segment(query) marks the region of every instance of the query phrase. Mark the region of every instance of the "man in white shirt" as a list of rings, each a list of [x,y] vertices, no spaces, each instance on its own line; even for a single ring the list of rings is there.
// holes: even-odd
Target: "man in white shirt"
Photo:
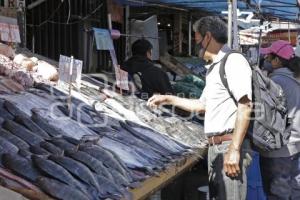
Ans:
[[[168,95],[155,95],[149,99],[148,104],[151,108],[166,104],[172,105],[191,112],[200,113],[205,113],[205,134],[207,135],[209,144],[208,159],[209,189],[211,199],[242,200],[246,198],[246,190],[247,184],[246,169],[249,165],[251,161],[249,141],[244,139],[248,129],[252,107],[252,88],[251,84],[252,74],[251,69],[246,59],[241,54],[235,53],[230,54],[225,65],[225,70],[229,88],[233,96],[231,96],[221,81],[219,71],[221,60],[231,49],[226,45],[227,41],[227,26],[220,18],[213,16],[209,16],[198,20],[194,25],[195,36],[196,42],[202,46],[203,59],[211,63],[207,66],[208,70],[206,78],[206,85],[200,100],[196,100],[186,99]]]

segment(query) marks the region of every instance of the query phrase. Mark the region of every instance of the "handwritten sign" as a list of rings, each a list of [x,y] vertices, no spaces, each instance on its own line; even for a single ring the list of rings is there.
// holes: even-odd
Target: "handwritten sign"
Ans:
[[[72,69],[71,78],[70,76],[71,58],[63,55],[60,55],[59,64],[59,81],[67,83],[72,82],[70,83],[75,83],[77,87],[80,87],[81,82],[82,66],[82,61],[80,60],[74,59],[73,67]]]

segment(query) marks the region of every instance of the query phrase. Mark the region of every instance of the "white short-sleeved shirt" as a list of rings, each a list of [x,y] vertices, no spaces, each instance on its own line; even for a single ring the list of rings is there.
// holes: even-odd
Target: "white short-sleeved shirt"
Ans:
[[[200,102],[205,105],[205,125],[204,127],[206,135],[209,136],[217,135],[224,132],[229,131],[234,129],[235,125],[237,111],[237,107],[235,101],[231,97],[224,85],[222,84],[219,71],[222,58],[229,52],[232,50],[226,45],[224,45],[217,55],[212,64],[207,67],[209,72],[206,77],[206,85],[200,98]],[[236,53],[232,53],[228,58],[225,65],[225,71],[229,88],[234,97],[237,102],[246,95],[250,101],[252,98],[252,72],[248,62],[245,57],[240,54]],[[214,66],[210,72],[209,68],[214,65]]]

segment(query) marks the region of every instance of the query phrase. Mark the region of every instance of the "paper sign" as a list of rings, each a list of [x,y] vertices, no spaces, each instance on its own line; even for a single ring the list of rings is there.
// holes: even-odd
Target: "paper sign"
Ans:
[[[11,42],[20,43],[21,41],[20,36],[19,29],[18,25],[13,25],[5,23],[0,23],[0,29],[1,39],[2,41]]]
[[[93,27],[94,33],[94,34],[96,42],[97,50],[112,50],[114,49],[113,42],[111,36],[110,31],[106,29],[94,28]]]
[[[112,61],[114,67],[116,78],[116,84],[120,89],[125,90],[129,90],[128,81],[128,74],[126,71],[122,70],[118,64],[118,63],[111,36],[110,31],[106,29],[93,28],[96,41],[97,50],[109,50]]]
[[[74,59],[74,60],[71,78],[70,76],[70,70],[71,62],[71,58],[63,55],[60,55],[59,64],[59,81],[61,81],[67,83],[74,83],[78,86],[76,87],[80,87],[81,81],[82,65],[82,61],[80,60]]]
[[[20,8],[25,8],[26,6],[25,0],[17,0],[17,7]]]
[[[123,90],[127,90],[127,91],[129,90],[128,81],[128,73],[120,68],[120,66],[116,65],[118,66],[114,66],[115,70],[116,78],[117,83],[116,83],[119,88]]]
[[[119,88],[123,90],[129,90],[128,81],[128,73],[126,71],[122,70],[118,64],[115,51],[114,49],[109,51],[111,52],[110,53],[111,57],[115,72],[116,78],[116,83]]]

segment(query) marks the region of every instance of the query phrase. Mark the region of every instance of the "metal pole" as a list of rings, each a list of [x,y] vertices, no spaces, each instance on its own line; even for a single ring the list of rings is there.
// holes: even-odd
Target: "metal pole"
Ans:
[[[125,9],[125,25],[126,29],[125,31],[126,35],[129,35],[130,33],[130,24],[129,20],[130,12],[130,7],[127,5]],[[125,55],[126,59],[129,58],[130,54],[130,38],[128,37],[126,37]]]
[[[233,5],[232,9],[232,13],[233,17],[232,16],[233,24],[233,49],[235,50],[239,50],[238,32],[237,14],[237,0],[233,0],[232,7]]]
[[[290,26],[290,22],[288,22],[288,35],[289,41],[291,44],[291,37]]]
[[[33,30],[32,39],[32,52],[35,53],[35,39],[34,32]],[[33,29],[34,31],[34,28]]]
[[[232,0],[228,0],[228,45],[231,49],[232,45]]]
[[[175,25],[177,29],[176,31],[178,31],[178,52],[181,53],[182,53],[182,38],[183,40],[182,33],[182,14],[180,14],[176,17],[178,17],[178,21],[177,25],[175,22]]]
[[[188,43],[188,53],[190,57],[192,53],[192,18],[190,15],[189,20],[189,28]]]
[[[23,47],[27,47],[26,36],[26,10],[27,10],[25,6],[25,0],[19,0],[17,6],[17,16],[18,24],[20,29],[21,43],[22,41],[21,46]]]
[[[112,30],[112,20],[111,15],[112,14],[108,13],[108,26],[109,30]]]
[[[262,40],[262,31],[263,19],[260,19],[260,27],[259,38],[258,43],[259,41],[258,46],[258,51],[257,62],[257,66],[261,65],[260,64],[260,51]]]
[[[71,98],[72,90],[72,76],[73,72],[72,74],[73,70],[74,58],[75,57],[71,56],[71,61],[69,71],[69,91],[68,104],[69,114],[71,111],[71,106],[72,102],[71,100],[72,96]]]

